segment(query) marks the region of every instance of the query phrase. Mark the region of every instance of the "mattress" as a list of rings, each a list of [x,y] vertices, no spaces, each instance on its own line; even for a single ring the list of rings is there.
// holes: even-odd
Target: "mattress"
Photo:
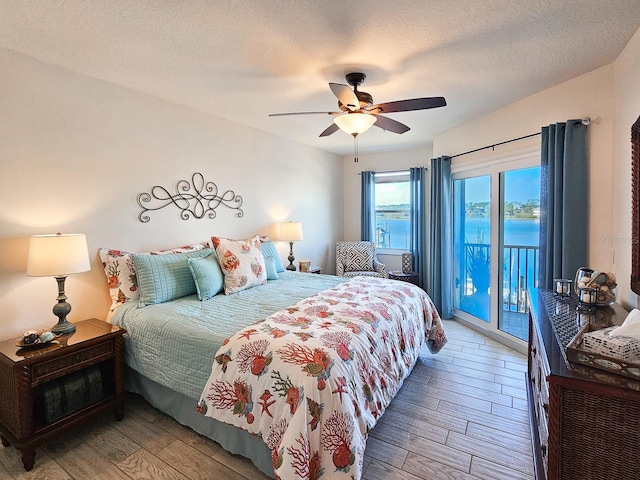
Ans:
[[[292,272],[279,273],[279,279],[230,295],[217,295],[210,300],[200,301],[195,294],[164,303],[139,308],[137,302],[126,303],[116,310],[110,322],[127,330],[124,344],[125,360],[128,366],[150,380],[193,399],[195,405],[210,374],[215,353],[226,339],[237,331],[303,299],[341,283],[349,279],[334,276]]]

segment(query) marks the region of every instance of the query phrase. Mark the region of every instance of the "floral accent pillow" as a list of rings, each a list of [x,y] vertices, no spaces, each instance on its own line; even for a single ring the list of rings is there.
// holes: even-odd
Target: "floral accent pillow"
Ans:
[[[107,317],[107,322],[109,322],[117,307],[130,301],[139,299],[138,282],[134,262],[130,252],[114,249],[101,248],[98,252],[101,259],[107,280],[112,301]],[[142,252],[154,255],[159,255],[175,253],[183,253],[200,250],[209,247],[207,242],[197,244],[184,246],[167,250],[160,250],[148,252]]]
[[[224,293],[228,295],[255,286],[265,284],[267,279],[264,255],[263,254],[259,236],[256,235],[246,240],[235,240],[218,237],[210,237],[217,256],[220,266],[224,275]]]

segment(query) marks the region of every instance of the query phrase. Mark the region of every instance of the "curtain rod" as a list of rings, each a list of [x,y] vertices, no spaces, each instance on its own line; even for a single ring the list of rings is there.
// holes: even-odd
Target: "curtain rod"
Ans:
[[[466,155],[480,151],[486,149],[492,148],[517,141],[536,136],[541,134],[543,132],[538,132],[512,139],[498,143],[482,147],[469,151],[451,156],[450,158],[454,158]],[[581,120],[582,125],[588,126],[591,122],[590,117],[583,117]]]
[[[401,169],[401,170],[381,171],[373,171],[374,173],[379,174],[409,174],[411,170],[407,169]],[[362,170],[361,172],[357,172],[357,175],[362,175]],[[425,167],[424,168],[428,170],[428,169],[429,168]]]
[[[539,135],[541,135],[541,132],[538,132],[513,139],[512,139],[498,143],[482,147],[462,153],[450,156],[454,158],[466,155],[487,149],[491,148],[492,149],[498,146],[510,143],[521,140]]]

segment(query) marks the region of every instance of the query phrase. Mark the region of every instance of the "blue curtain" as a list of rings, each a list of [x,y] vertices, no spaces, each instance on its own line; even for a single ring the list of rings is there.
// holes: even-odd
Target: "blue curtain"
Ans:
[[[430,234],[430,264],[427,290],[442,318],[453,318],[453,235],[451,158],[442,156],[431,160],[431,183],[430,206],[431,225]]]
[[[427,230],[425,182],[426,174],[426,169],[423,167],[410,168],[410,249],[413,259],[413,270],[417,273],[418,279],[418,285],[426,289],[427,281],[427,270],[428,266],[426,249],[427,241]]]
[[[361,240],[366,241],[375,241],[375,172],[371,171],[363,171],[361,174]]]
[[[553,288],[553,278],[574,278],[577,268],[587,266],[588,198],[588,166],[586,154],[586,137],[587,127],[579,120],[569,120],[565,123],[559,123],[542,128],[541,165],[540,226],[540,255],[539,288]]]

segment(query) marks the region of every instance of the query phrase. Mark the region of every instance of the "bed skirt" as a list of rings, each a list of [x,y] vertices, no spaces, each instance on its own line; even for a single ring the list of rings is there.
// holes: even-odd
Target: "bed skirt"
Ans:
[[[271,453],[261,439],[235,427],[204,416],[196,411],[197,400],[172,390],[155,382],[127,367],[126,378],[126,390],[133,393],[139,394],[157,409],[169,415],[180,423],[209,438],[220,444],[226,451],[248,458],[261,471],[270,477],[274,477]]]

